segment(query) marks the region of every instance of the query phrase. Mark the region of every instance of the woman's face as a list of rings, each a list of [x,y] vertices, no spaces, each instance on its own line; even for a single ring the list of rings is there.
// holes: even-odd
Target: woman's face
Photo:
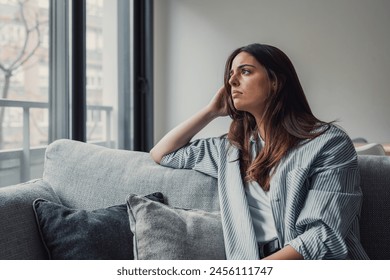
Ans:
[[[265,105],[265,101],[269,94],[270,94],[271,84],[267,71],[253,56],[246,52],[241,52],[233,59],[230,74],[229,84],[231,85],[231,94],[235,108],[240,111],[245,111],[253,115],[256,119],[262,117],[263,112]]]

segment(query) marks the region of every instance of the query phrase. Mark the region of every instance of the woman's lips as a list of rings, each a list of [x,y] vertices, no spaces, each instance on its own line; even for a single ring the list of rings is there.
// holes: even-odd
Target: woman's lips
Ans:
[[[232,97],[234,98],[242,94],[243,93],[237,90],[233,90],[232,93]]]

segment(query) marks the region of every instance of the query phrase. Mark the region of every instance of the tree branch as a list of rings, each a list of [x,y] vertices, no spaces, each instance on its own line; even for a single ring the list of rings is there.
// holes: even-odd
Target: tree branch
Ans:
[[[21,20],[24,26],[26,32],[25,33],[25,38],[23,46],[20,51],[15,60],[10,64],[9,69],[16,69],[14,66],[23,56],[25,53],[30,36],[30,32],[28,26],[24,13],[24,7],[25,1],[18,1],[20,12]]]
[[[29,28],[25,15],[25,4],[28,0],[24,1],[19,1],[20,11],[21,20],[24,26],[26,33],[25,32],[26,35],[23,46],[19,54],[14,61],[10,64],[9,69],[13,71],[19,68],[20,67],[33,56],[39,47],[41,43],[41,36],[39,27],[40,27],[39,19],[37,14],[35,14],[35,24],[33,27]],[[33,49],[26,55],[26,51],[28,44],[30,41],[30,34],[34,32],[35,31],[37,35],[37,42]]]
[[[22,59],[19,63],[15,64],[14,65],[12,68],[14,70],[20,67],[21,66],[32,57],[40,46],[41,42],[41,36],[39,28],[39,24],[37,21],[36,27],[37,37],[37,42],[36,44],[30,53]]]
[[[9,69],[6,69],[4,65],[0,62],[0,69],[5,72]]]

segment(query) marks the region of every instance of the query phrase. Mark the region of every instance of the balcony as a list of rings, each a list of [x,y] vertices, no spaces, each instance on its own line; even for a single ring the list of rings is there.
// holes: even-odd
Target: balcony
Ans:
[[[31,109],[44,109],[49,110],[49,104],[44,102],[21,101],[0,99],[0,107],[12,107],[21,108],[23,112],[22,123],[22,148],[14,149],[0,150],[0,187],[16,184],[27,181],[33,178],[41,177],[43,172],[44,156],[46,146],[31,147],[30,142],[31,138],[30,131],[30,114]],[[92,143],[108,147],[114,147],[115,144],[112,139],[112,115],[113,107],[97,105],[87,105],[87,112],[96,115],[104,114],[106,118],[98,118],[90,125],[94,127],[98,126],[104,129],[99,140],[87,141]]]

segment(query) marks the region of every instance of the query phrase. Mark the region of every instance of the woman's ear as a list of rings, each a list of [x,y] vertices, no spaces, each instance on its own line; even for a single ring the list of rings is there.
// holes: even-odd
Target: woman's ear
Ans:
[[[270,80],[270,94],[273,94],[277,92],[278,90],[278,81],[276,75],[274,78],[273,76]]]
[[[284,76],[283,75],[277,76],[274,73],[272,79],[271,77],[271,82],[272,92],[276,93],[281,91],[283,88],[285,84],[286,80]]]
[[[272,93],[276,92],[276,91],[278,87],[278,80],[276,75],[273,71],[269,69],[269,71],[268,69],[270,83],[271,87],[271,91]]]

